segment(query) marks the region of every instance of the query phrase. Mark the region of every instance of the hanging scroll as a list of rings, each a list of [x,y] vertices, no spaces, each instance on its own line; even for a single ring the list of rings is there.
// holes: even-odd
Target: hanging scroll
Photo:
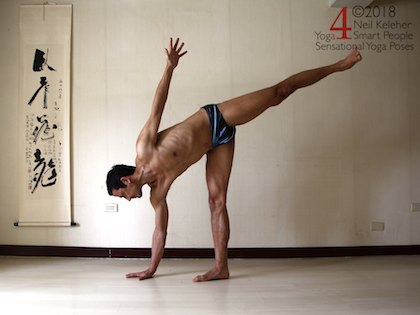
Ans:
[[[18,226],[69,226],[71,222],[70,139],[70,68],[72,5],[21,5],[20,10],[20,54],[19,125],[19,221]]]

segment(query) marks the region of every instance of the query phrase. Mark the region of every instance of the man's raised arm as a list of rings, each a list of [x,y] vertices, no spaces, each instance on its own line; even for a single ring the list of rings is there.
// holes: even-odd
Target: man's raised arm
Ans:
[[[141,135],[146,135],[152,138],[154,144],[155,143],[161,119],[167,98],[171,80],[173,72],[177,65],[178,65],[179,59],[187,53],[187,51],[181,53],[184,43],[181,43],[178,48],[179,41],[179,37],[176,41],[174,45],[171,37],[169,50],[165,48],[167,56],[167,62],[164,73],[158,85],[154,98],[152,106],[151,114],[142,131]]]

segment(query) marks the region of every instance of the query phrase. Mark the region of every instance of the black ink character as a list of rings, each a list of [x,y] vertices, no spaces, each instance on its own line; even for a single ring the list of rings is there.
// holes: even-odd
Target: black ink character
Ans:
[[[36,126],[33,132],[34,139],[34,143],[36,143],[43,130],[43,135],[41,136],[41,140],[44,140],[42,141],[53,139],[55,135],[53,131],[51,131],[51,126],[50,128],[49,123],[46,117],[48,117],[45,115],[41,115],[43,116],[37,116],[37,121],[42,124],[41,125],[40,127]],[[57,125],[53,123],[52,129],[57,129]]]
[[[38,49],[36,49],[34,59],[33,67],[33,71],[38,72],[43,71],[44,65],[46,65],[47,66],[49,70],[53,71],[57,71],[49,65],[47,64],[48,52],[48,48],[47,50],[47,54],[46,54],[42,51]],[[46,58],[43,57],[46,55]]]
[[[36,183],[31,193],[33,194],[37,188],[40,182],[42,187],[46,187],[51,186],[56,184],[56,179],[57,175],[55,167],[56,166],[51,158],[47,165],[46,161],[45,163],[45,158],[41,157],[41,152],[38,148],[34,154],[35,160],[33,161],[37,164],[33,170],[35,172],[39,167],[41,172],[35,174],[33,180]]]
[[[33,95],[28,103],[28,105],[32,105],[33,100],[34,101],[41,89],[44,89],[44,93],[43,108],[46,109],[47,109],[47,97],[48,89],[49,85],[46,77],[41,77],[40,79],[40,83],[41,85]]]

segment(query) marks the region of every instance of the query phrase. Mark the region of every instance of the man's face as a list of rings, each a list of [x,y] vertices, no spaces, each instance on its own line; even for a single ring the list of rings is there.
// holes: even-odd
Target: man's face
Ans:
[[[117,189],[113,189],[112,194],[113,192],[113,196],[124,198],[129,201],[133,198],[138,198],[142,197],[142,194],[141,187],[139,187],[133,183],[129,182],[126,187]]]

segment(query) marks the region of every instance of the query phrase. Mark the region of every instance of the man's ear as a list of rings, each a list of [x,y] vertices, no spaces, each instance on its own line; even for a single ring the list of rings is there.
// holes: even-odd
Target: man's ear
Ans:
[[[128,178],[130,177],[124,176],[120,178],[120,181],[125,185],[127,185],[131,183],[130,179]]]

